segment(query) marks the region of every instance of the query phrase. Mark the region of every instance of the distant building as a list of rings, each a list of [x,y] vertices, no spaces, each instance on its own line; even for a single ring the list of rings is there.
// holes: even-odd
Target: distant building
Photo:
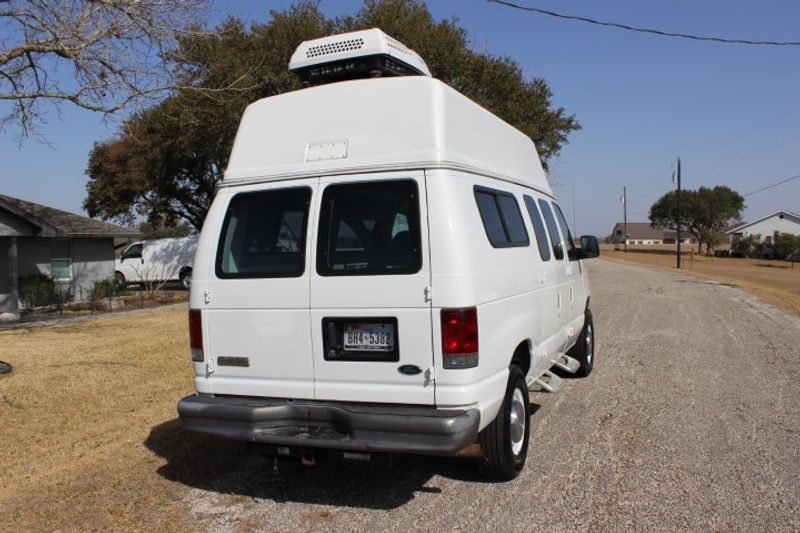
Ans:
[[[771,241],[775,233],[784,233],[796,235],[800,235],[800,215],[789,211],[781,210],[751,222],[741,224],[725,232],[730,238],[733,245],[741,238],[753,235],[760,235],[762,241],[768,240]]]
[[[19,307],[18,278],[34,274],[43,274],[53,279],[69,300],[78,300],[81,296],[88,297],[94,283],[114,274],[114,239],[140,237],[137,231],[0,194],[0,312],[15,312]]]
[[[647,245],[676,244],[677,240],[677,232],[673,230],[666,230],[659,226],[653,226],[647,222],[627,222],[627,236],[623,237],[625,225],[623,222],[618,222],[613,228],[611,236],[611,242],[615,244],[621,244],[636,245]],[[687,234],[682,234],[681,242],[689,244],[696,242],[695,239]]]

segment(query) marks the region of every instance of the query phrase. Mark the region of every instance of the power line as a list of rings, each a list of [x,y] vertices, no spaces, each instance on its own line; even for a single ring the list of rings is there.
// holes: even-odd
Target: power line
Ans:
[[[649,209],[641,205],[635,202],[629,198],[628,201],[635,207],[643,211],[647,211]]]
[[[745,194],[742,196],[746,197],[768,189],[773,188],[799,178],[800,178],[800,174],[791,177],[770,185],[760,188]]]
[[[485,0],[488,2],[516,9],[545,15],[558,18],[578,21],[603,26],[643,33],[653,34],[666,37],[671,37],[730,44],[757,45],[780,46],[800,46],[800,41],[772,41],[736,39],[732,39],[709,36],[701,36],[689,34],[670,32],[652,29],[635,27],[627,25],[605,21],[597,20],[585,17],[562,14],[538,8],[520,5],[506,0]]]
[[[716,169],[749,160],[753,158],[752,154],[748,153],[741,157],[736,158],[727,162],[714,165],[703,166],[698,168],[693,168],[693,172],[698,172]],[[759,158],[772,151],[787,145],[799,139],[800,139],[800,135],[789,138],[776,145],[770,146],[759,150],[756,158]]]
[[[701,150],[689,153],[688,157],[694,157],[719,148],[733,144],[753,134],[761,131],[774,124],[783,120],[792,114],[800,110],[800,106],[799,106],[791,110],[772,120],[730,139]]]

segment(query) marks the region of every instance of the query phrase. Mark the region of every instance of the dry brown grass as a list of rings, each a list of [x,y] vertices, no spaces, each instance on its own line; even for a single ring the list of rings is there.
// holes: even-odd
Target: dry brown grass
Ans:
[[[758,296],[769,303],[800,316],[800,264],[795,264],[793,269],[790,262],[752,259],[707,257],[695,254],[683,256],[681,272],[714,279],[724,283],[742,288]],[[613,260],[648,265],[676,271],[676,255],[667,255],[631,252],[626,253],[604,247],[601,256]]]
[[[166,524],[172,529],[185,527],[181,506],[173,505],[186,493],[186,487],[164,475],[166,450],[184,451],[187,443],[180,438],[175,406],[178,399],[192,391],[192,374],[188,351],[186,307],[180,306],[52,326],[0,331],[0,359],[12,364],[14,373],[0,378],[0,464],[3,474],[0,486],[0,530],[68,530],[147,529]]]

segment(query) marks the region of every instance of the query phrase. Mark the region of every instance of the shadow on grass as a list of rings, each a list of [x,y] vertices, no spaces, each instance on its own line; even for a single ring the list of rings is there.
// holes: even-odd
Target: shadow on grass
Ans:
[[[167,461],[157,472],[165,478],[190,487],[223,494],[238,495],[281,502],[292,502],[386,510],[400,507],[413,499],[418,492],[440,494],[442,489],[428,484],[435,475],[470,483],[488,482],[478,475],[475,460],[413,455],[393,454],[391,464],[369,464],[354,462],[322,462],[313,467],[307,467],[294,460],[280,460],[278,476],[273,473],[273,459],[250,453],[245,443],[209,437],[183,432],[179,420],[175,419],[154,427],[144,443],[146,447]],[[531,403],[534,414],[540,405]]]

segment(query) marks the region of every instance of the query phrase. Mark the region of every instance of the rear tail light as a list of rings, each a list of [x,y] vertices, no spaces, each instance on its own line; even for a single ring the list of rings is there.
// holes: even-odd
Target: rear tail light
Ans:
[[[441,326],[443,346],[443,362],[444,368],[470,368],[478,365],[478,326],[477,309],[472,307],[457,309],[442,309],[441,314]]]
[[[202,336],[202,318],[201,311],[197,309],[189,309],[189,328],[190,344],[192,361],[197,362],[202,362],[204,358]]]

